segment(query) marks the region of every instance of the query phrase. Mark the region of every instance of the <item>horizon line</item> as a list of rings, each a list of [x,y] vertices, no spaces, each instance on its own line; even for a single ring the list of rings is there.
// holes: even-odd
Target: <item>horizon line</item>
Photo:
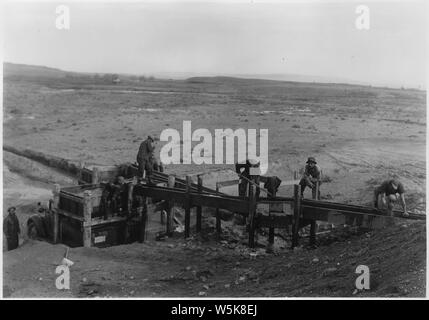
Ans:
[[[76,71],[45,65],[22,63],[19,62],[3,61],[3,64],[9,64],[47,68],[57,70],[62,72],[88,74],[113,74],[133,76],[152,76],[159,80],[187,80],[196,77],[226,77],[239,79],[256,80],[263,80],[281,82],[308,83],[333,84],[379,88],[416,90],[423,91],[428,91],[427,85],[391,85],[380,83],[370,83],[363,81],[350,79],[340,78],[333,76],[311,75],[302,74],[274,73],[243,73],[239,74],[229,73],[223,73],[183,71],[163,71],[143,73],[113,72]],[[307,79],[298,80],[276,79],[271,78],[268,76],[284,76],[310,78],[320,78],[315,80]],[[166,78],[156,78],[154,75],[170,75]],[[176,78],[170,77],[176,73]],[[183,77],[177,77],[180,73]],[[4,79],[4,70],[2,70],[3,76]],[[187,74],[189,76],[183,76]]]

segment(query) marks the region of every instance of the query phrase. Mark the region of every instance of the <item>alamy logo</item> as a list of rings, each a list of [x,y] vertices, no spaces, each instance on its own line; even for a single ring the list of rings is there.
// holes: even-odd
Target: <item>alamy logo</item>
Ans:
[[[167,143],[160,149],[160,159],[163,164],[224,164],[245,163],[247,159],[251,159],[260,163],[260,170],[262,175],[266,173],[268,169],[268,129],[259,129],[258,133],[256,129],[247,129],[239,128],[235,130],[229,129],[214,129],[214,137],[208,129],[200,128],[192,132],[191,121],[183,121],[183,129],[182,140],[179,131],[171,128],[165,129],[161,132],[160,140]],[[259,154],[257,154],[257,145],[259,141]],[[193,146],[192,142],[200,142]]]
[[[356,269],[356,274],[360,274],[357,278],[355,282],[356,289],[361,290],[369,290],[370,288],[370,276],[369,267],[365,265],[359,265]]]
[[[370,11],[368,6],[364,5],[360,5],[356,7],[355,13],[359,15],[356,19],[355,22],[355,27],[359,30],[369,30],[370,28]]]
[[[68,256],[69,248],[67,248],[63,259],[62,260],[61,265],[57,266],[55,270],[55,273],[60,276],[58,276],[55,281],[56,288],[59,290],[69,290],[70,288],[70,268],[74,263],[74,262],[68,259]]]
[[[62,29],[69,30],[70,28],[70,10],[68,6],[64,5],[61,5],[57,6],[55,11],[57,15],[55,22],[55,25],[58,30],[64,30]]]

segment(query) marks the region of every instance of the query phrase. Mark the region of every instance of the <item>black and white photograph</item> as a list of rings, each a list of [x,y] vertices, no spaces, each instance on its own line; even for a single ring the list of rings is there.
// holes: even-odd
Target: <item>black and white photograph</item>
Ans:
[[[1,286],[3,299],[117,300],[126,299],[177,299],[173,307],[163,310],[172,317],[258,316],[258,299],[423,299],[427,297],[426,159],[428,2],[422,0],[350,1],[331,0],[297,1],[204,1],[167,0],[157,1],[39,1],[6,1],[1,4],[2,116],[2,264]],[[217,299],[223,303],[198,307],[184,304],[192,300],[211,301]],[[249,300],[235,304],[233,299]]]

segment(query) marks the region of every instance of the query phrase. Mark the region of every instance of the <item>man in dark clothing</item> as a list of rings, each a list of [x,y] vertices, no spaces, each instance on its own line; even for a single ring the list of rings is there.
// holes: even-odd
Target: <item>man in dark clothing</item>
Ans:
[[[143,177],[145,171],[148,178],[151,174],[153,169],[154,149],[155,150],[154,140],[150,135],[146,140],[141,143],[137,156],[137,161],[139,168],[139,173],[140,177]]]
[[[374,190],[374,206],[379,209],[386,209],[389,216],[393,216],[393,207],[397,200],[400,199],[402,205],[403,211],[403,216],[408,216],[404,194],[406,192],[402,183],[396,179],[393,179],[385,181],[379,186]]]
[[[303,197],[304,191],[306,187],[310,187],[312,190],[312,197],[316,199],[316,185],[318,182],[320,187],[321,179],[321,170],[319,166],[318,166],[315,158],[313,157],[309,157],[307,161],[307,163],[304,170],[304,173],[301,179],[299,184],[301,185],[301,197]],[[320,199],[320,188],[317,195],[317,199]]]
[[[3,230],[7,240],[7,251],[12,250],[18,248],[19,244],[19,240],[20,228],[18,219],[15,213],[16,212],[16,208],[11,206],[8,210],[8,216],[4,219],[3,226]]]
[[[268,197],[271,198],[277,193],[278,189],[280,186],[282,181],[277,177],[276,176],[272,176],[270,177],[265,177],[265,179],[264,188],[269,192]]]
[[[249,181],[251,180],[251,168],[259,168],[260,164],[255,160],[251,160],[247,159],[245,163],[236,163],[235,166],[236,172],[239,176],[239,197],[246,197],[248,190]],[[260,193],[260,188],[256,186],[259,186],[260,181],[260,177],[258,174],[254,179],[255,188],[254,189],[255,195],[258,200]]]
[[[124,177],[120,176],[118,176],[117,181],[113,186],[113,196],[112,196],[115,210],[122,214],[122,212],[126,211],[127,210],[128,202],[128,186],[125,182],[125,181]]]
[[[239,176],[239,186],[238,184],[239,192],[239,196],[242,197],[246,197],[247,194],[248,184],[249,183],[247,179],[250,179],[250,164],[248,160],[245,161],[247,162],[243,164],[237,163],[235,165],[236,172]]]

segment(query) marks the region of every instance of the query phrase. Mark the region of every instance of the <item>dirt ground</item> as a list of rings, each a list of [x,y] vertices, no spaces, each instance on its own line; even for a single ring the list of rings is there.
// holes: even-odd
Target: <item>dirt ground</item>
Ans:
[[[105,85],[77,78],[47,77],[29,77],[7,66],[4,81],[4,144],[30,149],[76,161],[103,164],[116,164],[134,161],[140,143],[149,133],[158,136],[163,128],[174,128],[182,132],[182,120],[191,120],[193,129],[206,128],[213,132],[217,128],[269,128],[269,175],[276,175],[283,180],[291,179],[294,171],[303,167],[308,156],[315,156],[329,182],[322,185],[322,200],[365,205],[370,203],[374,187],[388,177],[397,177],[405,184],[407,204],[411,212],[425,213],[426,176],[425,163],[426,115],[425,92],[333,84],[300,83],[222,78],[196,78],[184,81],[162,80],[139,82],[124,81],[119,85]],[[341,228],[326,237],[320,237],[320,246],[312,251],[303,247],[291,252],[287,243],[276,243],[276,254],[266,254],[262,245],[252,253],[244,244],[246,237],[230,220],[224,235],[224,243],[216,242],[210,232],[212,224],[210,214],[206,212],[207,236],[184,241],[182,233],[161,243],[150,236],[147,242],[102,249],[73,248],[69,256],[75,263],[71,268],[71,291],[61,292],[54,287],[55,269],[64,254],[64,246],[22,239],[23,244],[19,249],[4,253],[4,295],[12,297],[54,296],[102,297],[202,296],[425,296],[426,232],[424,223],[398,221],[395,227],[372,230],[345,230]],[[64,185],[73,183],[73,179],[4,152],[4,209],[11,205],[17,205],[20,222],[24,226],[37,201],[49,199],[54,181]],[[205,171],[205,184],[212,187],[221,177],[213,171],[233,169],[233,165],[168,165],[165,171],[182,175]],[[370,291],[354,293],[355,268],[363,263],[370,267],[373,286]],[[283,187],[278,193],[291,196],[291,188]]]

